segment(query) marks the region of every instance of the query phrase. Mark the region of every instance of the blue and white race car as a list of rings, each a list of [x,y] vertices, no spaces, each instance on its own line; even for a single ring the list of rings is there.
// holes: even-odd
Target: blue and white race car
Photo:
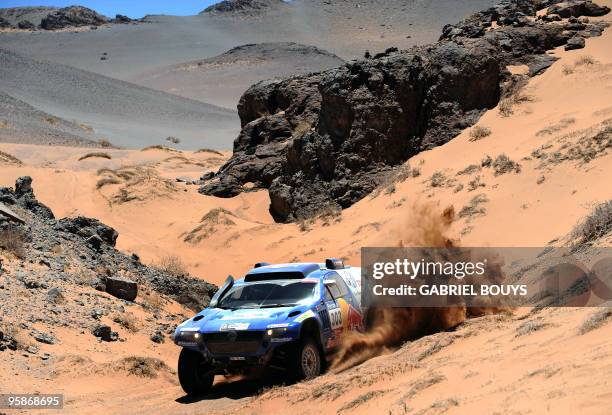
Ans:
[[[350,330],[363,330],[363,314],[360,303],[360,268],[344,266],[341,260],[327,259],[324,264],[314,263],[298,263],[271,265],[260,262],[241,279],[236,281],[230,276],[211,300],[209,307],[178,326],[174,334],[174,342],[183,348],[180,354],[178,365],[178,374],[181,386],[188,395],[202,395],[211,388],[215,375],[241,373],[250,368],[270,366],[285,369],[297,380],[315,377],[324,370],[327,356],[338,346],[343,334]]]

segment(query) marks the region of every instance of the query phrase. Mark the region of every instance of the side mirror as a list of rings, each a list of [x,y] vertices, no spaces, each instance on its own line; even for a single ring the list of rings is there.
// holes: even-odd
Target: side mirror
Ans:
[[[230,275],[229,275],[222,286],[215,294],[210,301],[209,306],[210,307],[216,307],[218,303],[229,290],[233,287],[234,283],[234,278]]]

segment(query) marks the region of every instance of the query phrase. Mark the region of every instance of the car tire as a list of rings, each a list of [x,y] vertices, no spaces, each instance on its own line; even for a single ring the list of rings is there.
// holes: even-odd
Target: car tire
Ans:
[[[178,366],[178,375],[181,386],[187,395],[192,396],[200,396],[206,394],[212,386],[214,379],[214,375],[213,368],[199,352],[186,349],[182,349],[179,357]]]
[[[307,338],[300,342],[297,346],[293,355],[294,376],[298,381],[315,378],[321,374],[323,366],[323,362],[321,350],[318,344],[313,339]]]

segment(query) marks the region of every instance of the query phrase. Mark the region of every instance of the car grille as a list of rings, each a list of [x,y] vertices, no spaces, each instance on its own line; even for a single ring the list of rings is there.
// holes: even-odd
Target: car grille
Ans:
[[[230,331],[226,332],[204,333],[203,339],[209,351],[214,354],[218,355],[245,354],[251,354],[256,353],[261,346],[264,332],[262,331]]]

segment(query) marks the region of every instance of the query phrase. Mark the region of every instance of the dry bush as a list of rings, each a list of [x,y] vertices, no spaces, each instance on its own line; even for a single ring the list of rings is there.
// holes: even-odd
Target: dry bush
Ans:
[[[118,365],[118,369],[126,370],[131,375],[148,378],[156,378],[160,370],[171,372],[171,369],[161,360],[156,358],[132,356],[121,359]]]
[[[167,273],[171,275],[179,277],[184,276],[188,274],[187,268],[183,261],[179,257],[175,255],[169,255],[161,258],[158,265],[158,268]]]
[[[59,123],[59,119],[57,117],[49,116],[47,118],[46,116],[44,120],[48,123],[52,125],[55,125]]]
[[[580,57],[574,62],[575,66],[587,66],[596,64],[597,62],[592,56],[588,55],[584,55]]]
[[[219,230],[219,226],[227,227],[234,226],[235,222],[231,219],[236,216],[231,212],[223,208],[214,208],[204,215],[200,221],[199,225],[188,233],[184,238],[184,241],[190,243],[194,244],[198,243],[202,240],[207,238]]]
[[[11,165],[19,166],[23,165],[23,162],[17,158],[13,156],[12,155],[2,151],[0,151],[0,164],[4,164]]]
[[[215,154],[221,156],[223,156],[223,153],[219,151],[207,148],[203,148],[195,151],[194,153],[210,153]]]
[[[575,118],[567,117],[568,118],[563,118],[557,123],[542,129],[537,132],[535,136],[551,135],[566,128],[571,124],[575,123]]]
[[[564,65],[562,68],[562,73],[567,76],[568,75],[570,75],[574,73],[574,69],[572,66],[568,65]]]
[[[102,176],[96,184],[97,190],[109,184],[118,184],[123,185],[107,198],[110,204],[121,204],[133,201],[144,201],[154,199],[160,197],[167,197],[177,191],[175,183],[168,179],[161,177],[157,171],[153,168],[148,166],[127,166],[115,170],[107,168],[98,169],[97,175]]]
[[[476,141],[491,135],[491,129],[487,127],[483,126],[474,126],[470,131],[470,136],[469,141]]]
[[[402,164],[392,170],[386,174],[381,182],[375,190],[371,192],[370,197],[371,199],[376,197],[380,195],[384,190],[384,194],[388,195],[396,192],[396,184],[403,182],[410,177],[417,177],[413,176],[413,172],[407,164]]]
[[[516,331],[515,337],[520,337],[540,330],[546,328],[550,326],[549,324],[543,322],[531,321],[527,321],[519,326]]]
[[[487,202],[489,200],[485,194],[479,194],[471,199],[470,203],[462,208],[458,214],[458,218],[467,218],[469,219],[473,217],[478,215],[482,215],[486,214],[486,209],[480,205]]]
[[[481,167],[477,165],[473,164],[470,165],[455,174],[458,176],[461,175],[470,175],[474,173],[479,172],[481,169]]]
[[[98,190],[107,185],[119,184],[123,183],[119,179],[112,177],[104,177],[106,178],[99,179],[96,184],[96,189]]]
[[[12,253],[19,258],[24,258],[26,255],[25,243],[26,241],[26,236],[23,230],[19,228],[10,225],[7,228],[0,230],[0,247]]]
[[[98,142],[99,145],[104,148],[112,148],[114,147],[110,141],[106,139],[102,138],[103,139],[99,139]]]
[[[512,160],[506,155],[502,153],[493,161],[492,166],[494,169],[494,175],[497,176],[505,174],[511,172],[520,173],[522,167],[518,163]]]
[[[163,298],[158,294],[154,292],[143,291],[142,293],[139,293],[140,301],[142,305],[145,309],[152,310],[160,310],[164,308],[165,302]]]
[[[474,179],[468,182],[468,191],[473,191],[481,187],[485,187],[486,185],[481,179],[481,175],[477,175]]]
[[[508,117],[514,113],[514,107],[523,103],[533,101],[533,97],[525,92],[525,87],[528,80],[525,76],[518,78],[513,78],[513,79],[506,88],[500,101],[498,106],[498,110],[501,116]]]
[[[174,149],[166,146],[160,145],[152,145],[141,149],[141,151],[158,150],[169,152],[180,152],[180,150]]]
[[[140,325],[138,320],[133,314],[129,313],[123,313],[121,314],[117,314],[113,317],[113,321],[126,329],[131,332],[134,333],[138,332],[140,328]]]
[[[612,308],[605,308],[595,312],[584,321],[578,330],[581,335],[596,329],[602,326],[612,320]]]
[[[591,213],[578,224],[573,231],[573,236],[580,239],[580,243],[590,243],[606,235],[612,231],[612,200],[609,200],[596,206]]]
[[[171,136],[170,136],[166,138],[166,141],[170,142],[174,144],[178,144],[182,141],[179,138]]]
[[[97,158],[112,159],[112,158],[108,153],[104,152],[91,152],[82,156],[77,160],[80,161],[90,158]]]
[[[443,187],[446,182],[446,177],[443,172],[439,171],[435,171],[430,178],[430,183],[431,187]]]

